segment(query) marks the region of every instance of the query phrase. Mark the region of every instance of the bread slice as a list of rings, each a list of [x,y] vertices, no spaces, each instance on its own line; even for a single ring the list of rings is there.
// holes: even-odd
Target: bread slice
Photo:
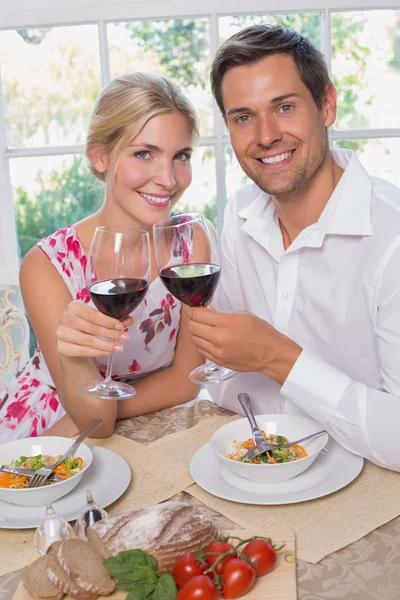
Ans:
[[[103,557],[113,556],[122,551],[139,548],[154,556],[157,561],[159,574],[170,573],[176,560],[182,553],[194,551],[198,548],[206,545],[218,536],[219,531],[209,514],[199,507],[187,503],[171,501],[154,506],[139,510],[133,510],[101,520],[88,528],[87,533],[88,540]]]
[[[26,590],[34,600],[60,600],[63,596],[63,592],[51,582],[47,575],[45,564],[46,558],[45,556],[41,556],[23,570],[22,575],[22,581]]]
[[[69,577],[60,564],[57,558],[58,550],[62,542],[58,541],[53,543],[49,548],[46,555],[46,571],[49,578],[52,583],[63,592],[75,598],[83,600],[96,600],[98,596],[91,594],[77,585],[70,576]]]
[[[58,561],[64,570],[75,582],[78,586],[91,593],[106,596],[112,593],[115,587],[115,582],[104,566],[103,559],[95,549],[88,542],[78,539],[71,539],[62,542],[58,549],[57,556]]]

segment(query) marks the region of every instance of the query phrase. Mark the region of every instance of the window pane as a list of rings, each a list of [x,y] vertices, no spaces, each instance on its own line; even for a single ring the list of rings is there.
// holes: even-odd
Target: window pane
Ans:
[[[400,11],[383,10],[375,11],[333,13],[332,18],[332,71],[335,84],[338,89],[338,118],[336,124],[336,128],[387,128],[400,127],[400,115],[397,100],[400,83]]]
[[[334,147],[348,148],[355,152],[369,175],[379,177],[387,180],[400,187],[400,172],[398,166],[400,151],[400,138],[387,138],[385,139],[351,140],[343,140],[334,142]]]
[[[21,147],[84,143],[89,118],[95,97],[100,89],[99,53],[97,27],[92,25],[35,30],[0,31],[0,56],[1,72],[6,108],[6,119],[8,144],[10,148]]]
[[[209,19],[177,19],[172,20],[114,23],[108,25],[107,31],[110,51],[110,60],[112,77],[133,71],[139,71],[165,75],[179,83],[199,113],[200,117],[202,135],[209,134],[212,130],[212,102],[209,82],[210,58]]]
[[[203,212],[208,219],[217,227],[217,214],[216,181],[215,156],[213,147],[198,147],[195,151],[192,158],[193,180],[191,184],[176,206],[175,210],[183,212],[197,211]]]
[[[225,163],[226,181],[227,199],[229,200],[231,196],[238,188],[251,182],[240,166],[237,160],[231,145],[225,145]]]
[[[285,14],[237,16],[221,17],[219,20],[219,27],[221,42],[245,27],[256,24],[262,24],[269,25],[278,24],[287,27],[291,27],[306,37],[318,48],[320,47],[321,29],[321,17],[320,13],[301,13],[297,14]]]
[[[56,156],[11,159],[10,164],[11,180],[13,188],[15,211],[15,216],[20,249],[20,258],[42,238],[65,226],[76,222],[90,214],[100,207],[104,195],[103,184],[91,175],[82,156],[74,155]]]

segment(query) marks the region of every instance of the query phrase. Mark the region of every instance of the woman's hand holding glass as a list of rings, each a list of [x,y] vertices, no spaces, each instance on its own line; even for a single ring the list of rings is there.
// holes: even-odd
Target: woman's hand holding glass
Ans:
[[[102,313],[96,309],[84,303],[77,301],[71,301],[62,315],[58,326],[56,330],[57,348],[58,353],[64,356],[73,358],[82,357],[98,358],[110,355],[114,352],[123,352],[123,343],[129,340],[129,334],[123,331],[133,323],[132,317],[128,317],[121,322]]]

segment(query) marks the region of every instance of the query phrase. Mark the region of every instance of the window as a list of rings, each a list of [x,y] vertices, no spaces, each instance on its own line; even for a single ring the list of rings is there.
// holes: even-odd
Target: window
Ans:
[[[332,45],[332,73],[334,82],[338,90],[338,116],[332,134],[333,147],[350,148],[356,153],[369,173],[386,179],[400,187],[400,176],[398,168],[398,160],[400,148],[400,113],[396,99],[400,83],[400,10],[372,10],[368,11],[337,12],[331,16]]]
[[[220,0],[207,0],[170,3],[170,17],[154,18],[154,2],[119,4],[117,21],[112,0],[104,3],[97,2],[96,21],[92,18],[95,11],[82,0],[79,13],[67,16],[60,7],[60,22],[38,29],[31,16],[21,10],[21,27],[0,30],[0,61],[3,104],[0,99],[0,150],[3,160],[0,164],[0,206],[14,209],[20,259],[37,240],[64,225],[79,220],[100,206],[104,192],[102,184],[89,173],[83,153],[88,119],[97,93],[110,78],[134,70],[165,74],[178,81],[199,112],[201,125],[201,138],[193,159],[194,182],[179,202],[179,210],[202,210],[218,227],[222,227],[223,208],[233,190],[247,181],[234,156],[224,124],[212,100],[209,78],[212,57],[221,42],[238,30],[253,23],[277,23],[295,28],[325,52],[338,93],[338,118],[330,133],[333,147],[349,147],[357,153],[368,171],[400,185],[400,176],[395,161],[400,151],[400,114],[396,93],[400,85],[400,0],[397,9],[376,9],[370,0],[364,2],[372,10],[352,11],[350,0],[342,0],[340,11],[325,8],[326,0],[321,0],[321,10],[315,9],[316,3],[306,0],[301,4],[312,6],[312,10],[285,11],[284,1],[280,12],[260,12],[273,4],[267,0],[250,0],[242,6],[242,14],[229,14],[229,6]],[[11,229],[1,225],[4,248],[15,233]],[[75,25],[69,25],[65,20],[76,16]],[[0,263],[10,261],[2,256],[0,245]]]

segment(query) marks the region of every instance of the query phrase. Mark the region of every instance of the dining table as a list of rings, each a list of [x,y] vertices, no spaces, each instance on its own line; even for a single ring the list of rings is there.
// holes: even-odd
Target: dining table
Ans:
[[[315,564],[297,558],[296,563],[297,595],[298,600],[333,600],[337,599],[360,600],[400,600],[400,517],[397,517],[347,546],[325,557]],[[116,427],[115,434],[145,445],[150,444],[170,434],[190,429],[202,421],[215,416],[226,416],[234,414],[205,399],[200,399],[187,405],[177,406],[119,421]],[[21,580],[21,570],[0,577],[0,600],[11,600]],[[223,515],[207,507],[216,521],[221,531],[241,527]],[[201,505],[201,501],[183,490],[171,498]]]

